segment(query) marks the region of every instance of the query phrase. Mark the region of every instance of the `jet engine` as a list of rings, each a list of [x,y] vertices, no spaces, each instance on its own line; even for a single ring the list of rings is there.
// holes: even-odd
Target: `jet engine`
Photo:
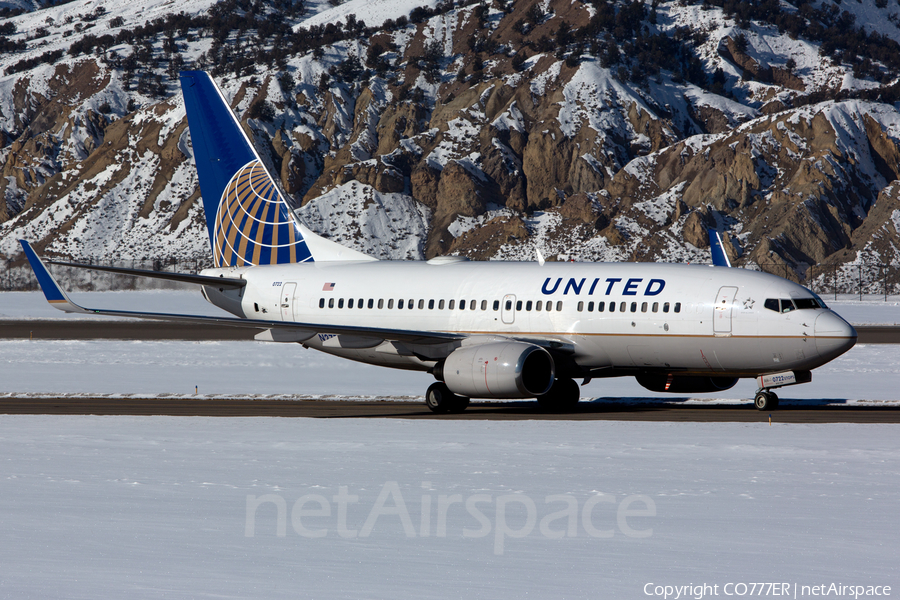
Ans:
[[[732,388],[737,382],[738,378],[679,375],[674,375],[662,373],[643,373],[636,376],[637,382],[646,389],[656,392],[681,393],[702,393],[723,391]]]
[[[551,355],[544,349],[536,345],[519,342],[495,342],[460,348],[452,352],[434,371],[435,377],[443,381],[453,393],[468,397],[495,398],[532,398],[547,392],[553,384],[555,376],[555,366]]]

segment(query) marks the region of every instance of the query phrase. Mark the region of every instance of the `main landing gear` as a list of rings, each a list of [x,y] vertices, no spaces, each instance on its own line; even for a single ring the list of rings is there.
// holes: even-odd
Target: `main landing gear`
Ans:
[[[580,389],[578,385],[574,380],[566,378],[561,378],[555,380],[551,388],[547,393],[537,397],[538,406],[543,410],[552,411],[563,411],[570,410],[576,406],[580,399]]]
[[[445,383],[441,382],[436,382],[430,386],[426,392],[425,399],[426,406],[433,412],[438,413],[459,413],[464,411],[468,406],[470,401],[469,398],[455,394],[449,390]]]
[[[757,392],[754,400],[754,404],[757,409],[761,411],[770,410],[777,408],[779,399],[777,395],[773,392],[765,390],[761,390]]]

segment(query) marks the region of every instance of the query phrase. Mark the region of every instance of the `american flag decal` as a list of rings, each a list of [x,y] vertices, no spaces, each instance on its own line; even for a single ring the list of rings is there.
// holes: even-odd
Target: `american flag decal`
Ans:
[[[334,291],[335,283],[325,283],[323,287],[323,291]]]

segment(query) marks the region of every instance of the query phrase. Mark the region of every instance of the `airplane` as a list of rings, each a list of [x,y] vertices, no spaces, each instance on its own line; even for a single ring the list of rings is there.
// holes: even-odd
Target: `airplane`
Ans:
[[[205,71],[189,71],[179,74],[215,267],[188,274],[47,262],[135,276],[149,276],[200,285],[205,299],[235,317],[216,317],[85,308],[72,302],[27,241],[20,242],[47,300],[61,311],[258,329],[257,340],[295,344],[359,362],[430,373],[436,380],[426,391],[424,404],[435,413],[461,412],[472,399],[536,399],[542,409],[568,411],[581,399],[577,381],[630,375],[648,390],[678,394],[717,392],[732,388],[740,378],[756,378],[759,388],[753,403],[761,411],[778,407],[777,388],[811,381],[811,372],[849,350],[856,343],[857,331],[808,289],[775,275],[731,267],[717,231],[709,230],[713,266],[666,263],[586,263],[545,261],[538,251],[535,262],[472,261],[459,256],[439,256],[426,261],[382,261],[319,236],[303,224],[266,167],[218,86]]]

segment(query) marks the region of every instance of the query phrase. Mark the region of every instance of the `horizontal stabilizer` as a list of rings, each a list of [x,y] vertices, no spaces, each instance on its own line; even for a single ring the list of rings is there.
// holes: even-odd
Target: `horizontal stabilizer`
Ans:
[[[153,278],[184,283],[211,286],[227,289],[240,289],[246,285],[246,281],[242,279],[218,277],[214,277],[192,274],[173,273],[167,272],[93,265],[53,261],[46,261],[50,264],[61,266],[107,272],[122,275]]]
[[[71,301],[49,272],[49,271],[26,240],[19,240],[28,261],[48,302],[56,308],[65,312],[78,313],[87,313],[89,312]]]

